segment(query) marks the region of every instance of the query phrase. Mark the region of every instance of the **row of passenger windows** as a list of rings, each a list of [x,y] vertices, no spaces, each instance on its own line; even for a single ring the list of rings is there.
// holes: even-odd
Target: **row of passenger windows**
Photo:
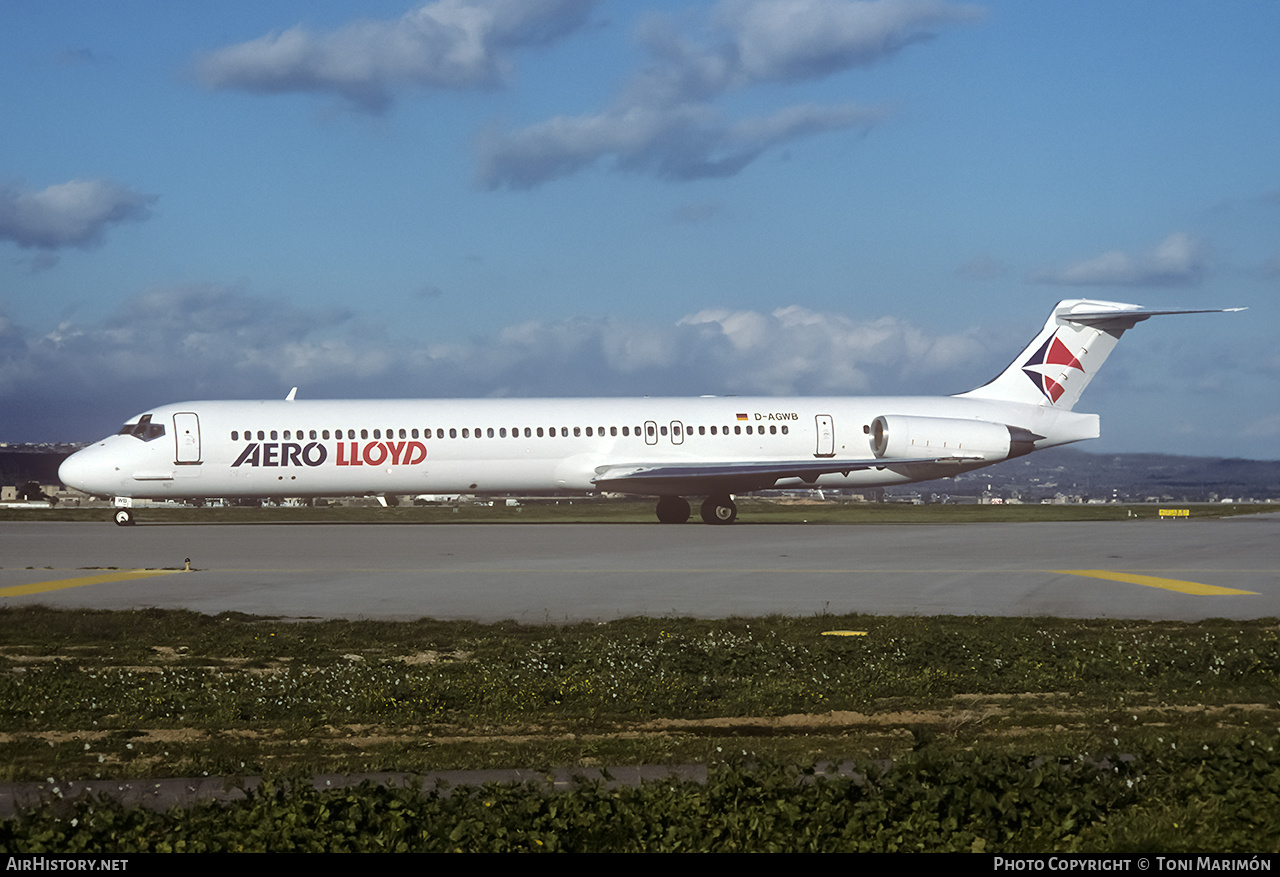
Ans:
[[[688,426],[678,423],[660,426],[650,423],[642,427],[569,427],[475,428],[442,428],[418,430],[401,428],[384,430],[386,439],[478,438],[515,438],[587,436],[646,436],[651,439],[660,435],[682,440],[684,436],[727,435],[742,435],[789,434],[789,427],[776,425]],[[302,440],[331,439],[331,430],[313,430],[292,431],[256,430],[256,440]],[[332,431],[332,439],[384,439],[383,429],[339,429]],[[255,430],[244,430],[243,437],[245,441],[254,440]],[[240,432],[232,430],[231,441],[240,441]]]

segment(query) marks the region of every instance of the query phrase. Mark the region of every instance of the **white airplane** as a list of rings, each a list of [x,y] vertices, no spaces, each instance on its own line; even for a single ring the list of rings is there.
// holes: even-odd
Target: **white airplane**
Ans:
[[[1043,449],[1099,436],[1099,417],[1071,410],[1124,331],[1154,315],[1224,312],[1219,310],[1160,310],[1102,300],[1060,301],[1028,347],[994,380],[972,391],[944,397],[721,397],[617,399],[330,400],[296,401],[294,391],[282,401],[204,401],[162,406],[130,419],[119,432],[70,456],[59,469],[63,484],[116,501],[115,523],[133,524],[132,500],[243,496],[266,497],[465,493],[612,492],[657,496],[657,518],[663,523],[684,523],[690,516],[688,497],[702,497],[701,516],[706,523],[729,524],[737,518],[734,494],[778,487],[870,487],[902,484],[951,476]]]

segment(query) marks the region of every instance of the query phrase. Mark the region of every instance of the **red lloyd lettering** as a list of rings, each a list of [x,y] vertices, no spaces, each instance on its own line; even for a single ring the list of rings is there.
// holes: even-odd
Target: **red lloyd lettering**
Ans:
[[[341,443],[337,444],[337,453],[336,466],[358,466],[362,465],[379,466],[389,461],[391,465],[418,465],[426,459],[427,450],[424,444],[418,441],[408,442],[368,442],[361,448],[358,442]]]

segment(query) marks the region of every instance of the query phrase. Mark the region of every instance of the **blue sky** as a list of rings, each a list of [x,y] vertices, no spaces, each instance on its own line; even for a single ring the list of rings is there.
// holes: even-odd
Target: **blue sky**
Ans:
[[[1279,458],[1280,118],[1280,2],[950,3],[937,0],[739,0],[623,3],[606,0],[439,0],[418,6],[403,2],[10,2],[0,8],[0,441],[89,440],[153,405],[187,399],[307,397],[955,393],[982,383],[1010,361],[1061,298],[1095,298],[1174,307],[1250,307],[1245,314],[1160,318],[1131,331],[1077,407],[1103,415],[1103,436],[1087,449]]]

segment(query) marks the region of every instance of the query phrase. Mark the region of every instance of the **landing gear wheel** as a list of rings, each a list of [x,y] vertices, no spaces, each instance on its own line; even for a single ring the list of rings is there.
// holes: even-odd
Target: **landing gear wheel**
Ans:
[[[132,526],[134,523],[134,517],[132,511],[128,509],[122,508],[116,510],[114,514],[114,521],[119,526]]]
[[[664,524],[682,524],[687,522],[690,516],[690,507],[687,501],[678,496],[662,496],[657,503],[656,513],[659,521]]]
[[[708,524],[729,524],[735,522],[737,515],[737,508],[735,503],[727,497],[709,497],[703,503],[700,510],[700,514],[703,521]]]

